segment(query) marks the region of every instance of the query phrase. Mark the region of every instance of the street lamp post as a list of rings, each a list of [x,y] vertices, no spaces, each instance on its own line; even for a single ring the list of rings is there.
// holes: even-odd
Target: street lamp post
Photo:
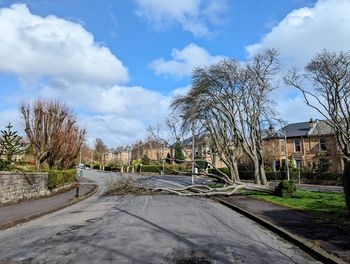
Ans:
[[[81,166],[82,162],[82,150],[83,146],[81,145],[80,149],[79,162],[79,168]]]
[[[195,167],[195,143],[194,139],[195,141],[194,130],[194,121],[192,121],[192,185],[194,185],[194,181]]]
[[[194,125],[194,121],[192,118],[192,174],[191,172],[192,180],[192,185],[194,185],[194,181],[195,167],[195,160],[194,162],[195,156],[195,142]],[[180,115],[180,117],[184,118],[185,117],[184,115]]]
[[[91,149],[91,154],[90,165],[90,169],[93,169],[93,149]]]

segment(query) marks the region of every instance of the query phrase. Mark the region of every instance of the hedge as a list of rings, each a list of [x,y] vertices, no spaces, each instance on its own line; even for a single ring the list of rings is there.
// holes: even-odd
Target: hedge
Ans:
[[[104,168],[105,171],[111,171],[112,169],[112,167],[108,165],[105,165]]]
[[[227,175],[230,176],[230,173],[229,168],[225,167],[221,167],[223,168],[219,168],[218,167],[216,171],[216,169],[212,168],[211,170],[210,168],[208,172],[212,174],[216,174],[219,175],[221,174],[217,171],[218,170],[222,172]]]
[[[311,183],[309,184],[316,183],[314,184],[320,183],[324,181],[328,181],[332,182],[341,183],[342,178],[342,174],[333,172],[322,173],[312,172],[300,172],[300,180],[305,183]],[[282,180],[287,179],[287,174],[285,171],[269,172],[266,171],[265,173],[267,180]],[[241,180],[254,180],[254,172],[250,171],[240,171],[239,174]],[[298,182],[298,172],[292,171],[290,173],[290,179]],[[229,176],[229,169],[225,167],[226,168],[217,168]],[[209,173],[219,174],[215,169],[211,169]]]
[[[70,169],[72,170],[51,170],[47,171],[48,173],[48,189],[51,190],[64,185],[67,184],[71,183],[75,181],[77,172],[76,171],[75,169]]]
[[[161,171],[161,166],[159,165],[143,165],[141,168],[141,172],[149,172],[160,173]],[[138,170],[139,172],[139,167]]]
[[[92,169],[96,169],[99,170],[100,169],[100,165],[98,164],[94,164],[92,168]]]
[[[191,172],[191,168],[183,164],[178,164],[170,165],[168,164],[164,167],[166,175],[167,174],[176,174],[175,170],[176,171],[183,172]],[[141,168],[141,172],[158,173],[160,173],[163,168],[162,165],[143,165]],[[136,168],[135,172],[140,172],[140,166],[139,164]]]

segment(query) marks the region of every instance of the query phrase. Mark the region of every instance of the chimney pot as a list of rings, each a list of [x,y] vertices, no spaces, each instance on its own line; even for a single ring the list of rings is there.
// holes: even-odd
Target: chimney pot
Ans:
[[[310,118],[309,125],[310,129],[314,128],[315,122],[312,118]]]

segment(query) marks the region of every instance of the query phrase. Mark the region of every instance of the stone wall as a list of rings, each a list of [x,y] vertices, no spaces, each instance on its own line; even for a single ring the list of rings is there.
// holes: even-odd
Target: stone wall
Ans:
[[[0,172],[0,205],[14,203],[24,200],[37,197],[49,195],[50,193],[47,187],[48,177],[48,173],[42,173],[34,172],[36,173],[6,172]]]

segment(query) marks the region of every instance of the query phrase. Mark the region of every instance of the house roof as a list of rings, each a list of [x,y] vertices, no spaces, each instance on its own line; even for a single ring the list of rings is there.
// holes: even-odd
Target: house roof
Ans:
[[[279,130],[273,134],[270,138],[274,138],[279,137],[279,138],[284,137],[284,132],[286,132],[287,138],[299,137],[316,136],[329,135],[334,134],[334,130],[333,127],[329,126],[325,121],[320,120],[316,120],[313,128],[310,128],[310,123],[308,122],[302,122],[289,124]]]
[[[324,121],[320,120],[317,122],[317,124],[314,129],[311,130],[309,134],[311,136],[315,136],[328,135],[335,134],[335,129]]]
[[[307,136],[308,132],[310,131],[310,127],[309,122],[301,122],[299,123],[295,123],[289,124],[281,129],[282,131],[286,131],[287,137],[300,137]]]

